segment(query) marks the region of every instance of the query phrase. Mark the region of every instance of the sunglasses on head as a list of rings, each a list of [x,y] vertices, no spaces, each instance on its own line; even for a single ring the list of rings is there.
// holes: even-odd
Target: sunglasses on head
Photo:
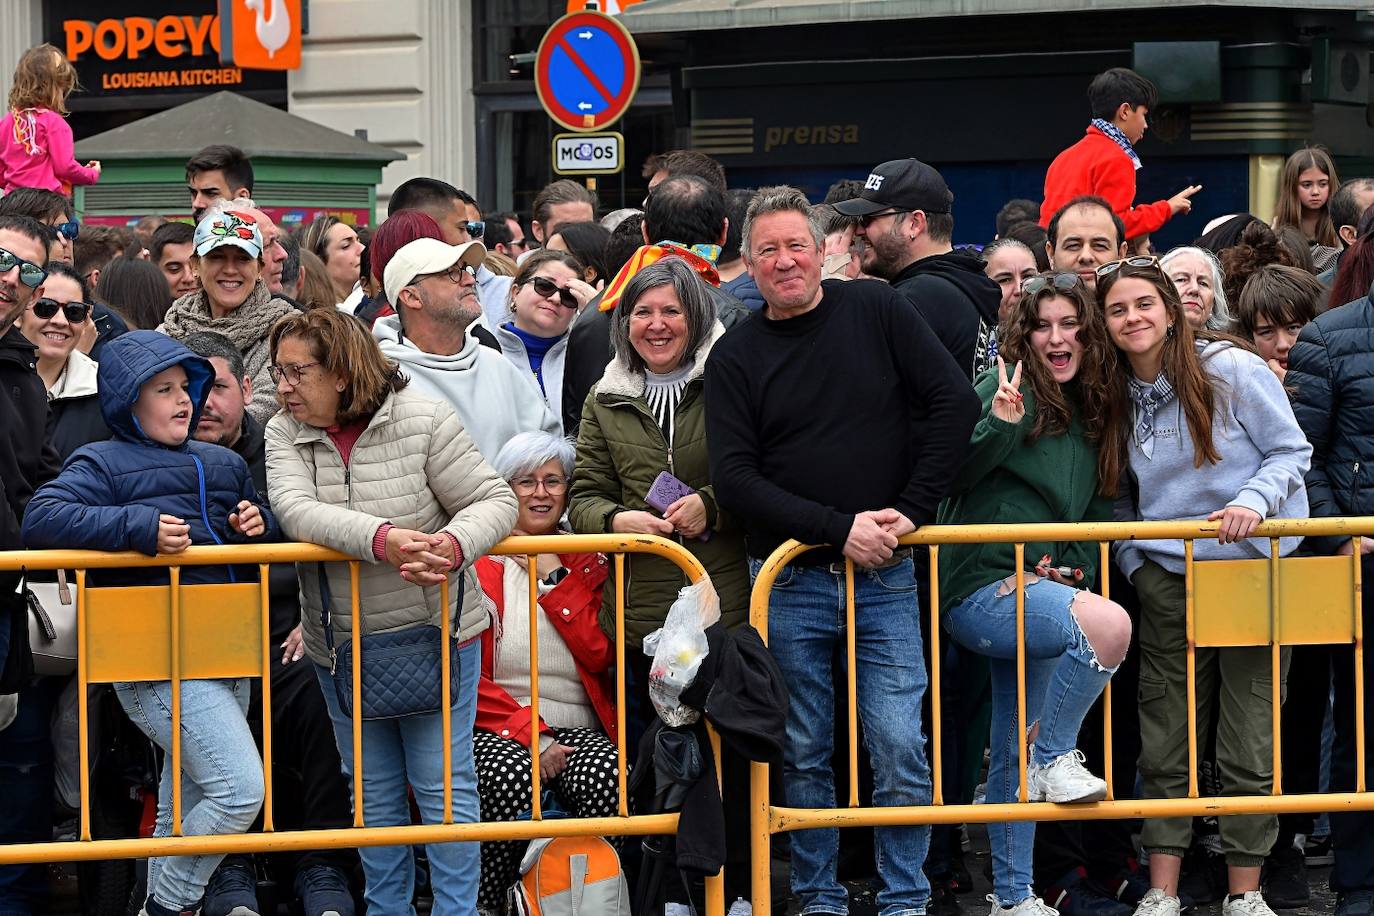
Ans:
[[[32,310],[35,316],[44,320],[53,318],[60,308],[69,323],[74,325],[84,322],[91,313],[93,306],[87,303],[76,301],[60,304],[54,300],[47,298],[42,298],[33,303]]]
[[[80,221],[72,220],[65,222],[56,224],[51,227],[64,238],[70,241],[76,240],[79,234],[80,228]]]
[[[464,225],[469,235],[472,239],[479,239],[483,237],[485,229],[485,221],[467,221]]]
[[[1027,278],[1022,283],[1020,289],[1024,294],[1033,295],[1047,288],[1052,287],[1056,290],[1066,292],[1081,284],[1081,280],[1076,273],[1066,272],[1058,272],[1058,273],[1039,275]]]
[[[6,274],[17,266],[19,270],[19,276],[20,282],[31,289],[35,289],[43,283],[47,276],[47,272],[43,267],[23,259],[4,249],[0,248],[0,274]]]
[[[548,278],[537,276],[532,278],[531,282],[536,293],[545,299],[557,291],[560,303],[566,308],[575,309],[579,307],[577,299],[569,289],[559,286]]]
[[[1100,265],[1095,270],[1096,278],[1103,278],[1119,270],[1123,267],[1140,268],[1151,268],[1160,269],[1160,263],[1158,258],[1153,256],[1133,256]]]

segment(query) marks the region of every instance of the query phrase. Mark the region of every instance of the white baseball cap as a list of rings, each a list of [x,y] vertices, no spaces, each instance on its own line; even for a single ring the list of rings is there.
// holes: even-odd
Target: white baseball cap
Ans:
[[[453,247],[440,240],[431,238],[419,238],[408,243],[395,252],[385,268],[383,281],[388,301],[394,308],[398,303],[400,291],[420,276],[441,273],[459,264],[476,268],[482,264],[487,253],[482,243],[474,241]]]

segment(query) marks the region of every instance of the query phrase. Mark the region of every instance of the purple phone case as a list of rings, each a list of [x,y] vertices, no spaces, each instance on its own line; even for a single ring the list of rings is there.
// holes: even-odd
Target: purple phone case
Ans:
[[[696,492],[694,488],[687,485],[667,471],[662,471],[657,477],[645,498],[647,504],[660,513],[666,512],[669,506],[681,498]],[[709,529],[704,531],[698,539],[704,541],[709,540],[710,534]]]

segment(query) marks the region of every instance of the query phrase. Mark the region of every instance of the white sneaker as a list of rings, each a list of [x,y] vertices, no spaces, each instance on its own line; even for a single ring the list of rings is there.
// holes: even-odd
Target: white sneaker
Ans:
[[[1151,888],[1138,904],[1133,916],[1180,916],[1181,905],[1178,897],[1166,895],[1162,889],[1156,888]]]
[[[1222,916],[1275,916],[1273,911],[1264,900],[1261,892],[1257,890],[1246,892],[1240,900],[1231,900],[1229,894],[1223,904]]]
[[[742,898],[737,898],[732,904],[726,916],[752,916],[752,906],[751,902]]]
[[[692,912],[690,906],[681,903],[665,902],[664,916],[692,916]]]
[[[1059,916],[1059,911],[1048,905],[1040,898],[1034,895],[1025,898],[1012,907],[1002,907],[996,896],[989,894],[985,899],[992,904],[991,916]]]
[[[1056,803],[1082,803],[1099,801],[1105,798],[1107,789],[1105,781],[1091,774],[1083,765],[1086,756],[1076,749],[1057,758],[1044,767],[1038,767],[1032,762],[1028,764],[1027,785],[1029,801],[1044,801]]]

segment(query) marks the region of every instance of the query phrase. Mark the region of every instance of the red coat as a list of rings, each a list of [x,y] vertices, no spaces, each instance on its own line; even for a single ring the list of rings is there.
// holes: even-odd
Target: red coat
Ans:
[[[602,587],[609,573],[608,560],[601,554],[561,554],[560,561],[570,572],[559,584],[539,599],[540,606],[562,637],[575,661],[580,679],[605,732],[614,743],[616,739],[616,716],[610,671],[615,659],[614,646],[599,626],[598,615],[602,600]],[[477,728],[528,745],[531,722],[529,707],[521,704],[493,680],[496,652],[496,627],[488,627],[482,634],[482,664],[475,724]],[[485,555],[474,564],[482,591],[494,602],[498,618],[504,617],[503,563]],[[541,732],[551,732],[550,728],[541,721]]]
[[[1046,227],[1056,211],[1073,198],[1084,195],[1094,195],[1105,198],[1125,224],[1126,238],[1131,239],[1156,231],[1164,225],[1172,215],[1168,200],[1163,200],[1137,207],[1133,206],[1136,192],[1135,169],[1129,156],[1109,137],[1095,127],[1089,125],[1085,137],[1059,154],[1050,165],[1046,176],[1039,224]]]

